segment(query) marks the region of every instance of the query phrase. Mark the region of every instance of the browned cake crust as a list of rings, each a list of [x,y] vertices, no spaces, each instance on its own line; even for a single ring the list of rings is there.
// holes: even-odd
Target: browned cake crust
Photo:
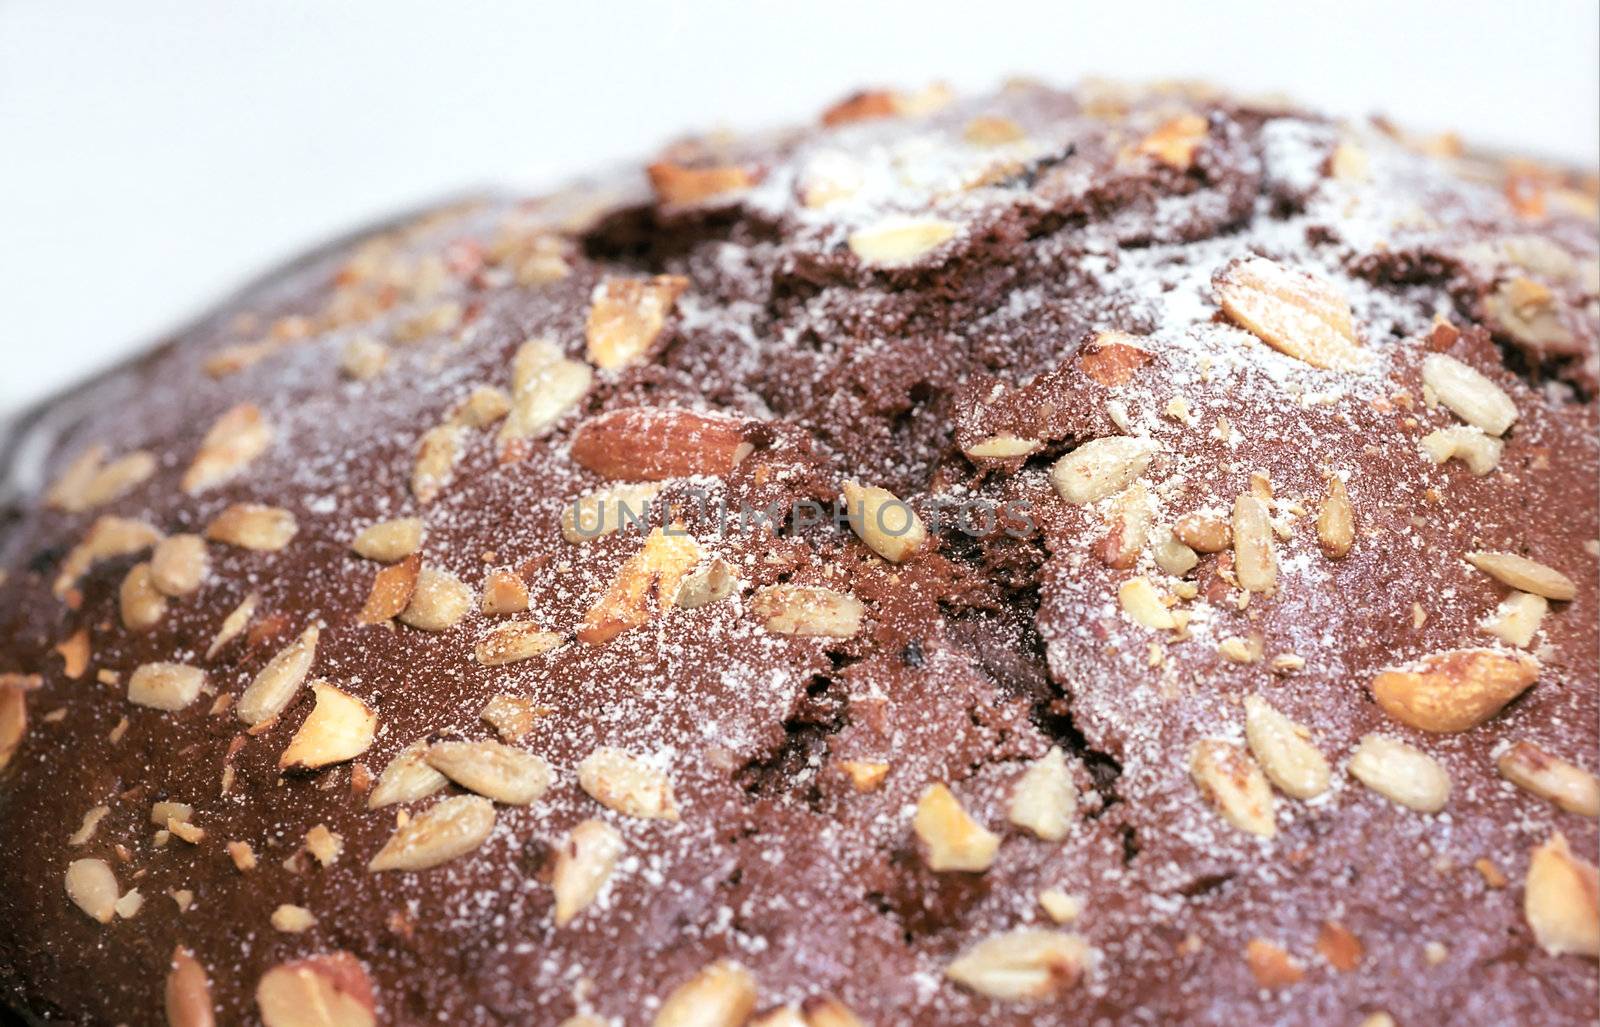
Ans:
[[[38,1021],[96,1024],[1059,1024],[1558,1024],[1597,1015],[1597,248],[1593,181],[1197,89],[1055,91],[1020,84],[983,99],[868,92],[830,110],[820,128],[749,142],[707,138],[674,146],[643,174],[541,200],[461,203],[304,260],[153,351],[34,412],[7,441],[0,526],[0,997]],[[585,537],[562,511],[603,490],[652,508],[652,528]],[[854,526],[814,514],[847,499],[866,513]],[[776,528],[736,520],[750,510],[776,511]]]

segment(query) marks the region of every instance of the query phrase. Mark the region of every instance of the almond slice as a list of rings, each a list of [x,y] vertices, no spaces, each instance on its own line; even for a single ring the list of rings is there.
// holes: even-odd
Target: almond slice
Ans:
[[[173,951],[164,987],[164,1010],[169,1027],[216,1027],[215,1011],[210,991],[210,983],[205,970],[189,949],[179,945]]]
[[[710,199],[723,197],[746,190],[756,184],[756,177],[747,167],[735,166],[689,167],[669,162],[657,162],[648,166],[646,170],[658,202],[667,205],[684,205],[700,203]]]
[[[352,541],[351,546],[356,553],[366,559],[387,563],[394,563],[412,555],[420,549],[424,533],[424,523],[418,518],[397,518],[376,523],[366,528]]]
[[[914,510],[889,491],[878,487],[860,485],[853,481],[846,481],[842,488],[852,530],[877,554],[892,563],[902,563],[917,551],[928,539],[926,528]]]
[[[565,357],[563,350],[548,340],[534,339],[522,344],[513,361],[513,388],[511,409],[498,435],[502,462],[520,459],[527,454],[530,440],[541,437],[553,429],[567,413],[580,403],[592,387],[593,373],[588,364]]]
[[[1344,482],[1338,476],[1329,476],[1326,497],[1318,513],[1316,526],[1319,543],[1325,555],[1332,559],[1340,559],[1349,553],[1355,538],[1354,515]]]
[[[145,450],[132,452],[104,464],[104,446],[92,448],[77,459],[45,496],[47,505],[73,513],[86,511],[120,499],[149,478],[156,470],[157,462],[154,456]]]
[[[1229,318],[1280,352],[1321,369],[1359,369],[1364,361],[1348,301],[1332,284],[1317,276],[1286,268],[1263,257],[1250,257],[1227,266],[1213,278],[1223,310]]]
[[[745,1024],[755,1007],[757,991],[754,979],[742,966],[730,960],[724,960],[708,965],[670,994],[662,1004],[653,1021],[654,1027],[740,1027]]]
[[[314,661],[320,630],[317,625],[311,625],[295,640],[272,658],[255,677],[234,706],[235,717],[247,724],[253,726],[269,721],[285,710],[304,682]]]
[[[680,276],[659,275],[647,280],[618,278],[607,278],[596,288],[586,325],[587,350],[590,361],[603,370],[614,370],[639,362],[660,338],[668,317],[681,293],[688,287],[688,279]]]
[[[590,797],[608,808],[625,815],[645,819],[679,820],[679,813],[673,793],[672,783],[666,772],[638,757],[615,747],[598,747],[577,766],[578,779],[581,787]]]
[[[1044,757],[1030,765],[1014,787],[1008,809],[1008,818],[1011,823],[1027,830],[1047,841],[1061,841],[1068,836],[1077,806],[1077,794],[1063,751],[1058,747],[1052,747]]]
[[[425,761],[429,747],[426,741],[419,740],[410,744],[393,758],[381,773],[376,784],[368,794],[367,805],[368,809],[376,809],[397,803],[418,801],[435,793],[447,784],[448,779]]]
[[[1455,426],[1433,431],[1419,440],[1422,451],[1434,464],[1441,465],[1452,459],[1460,459],[1474,476],[1483,477],[1498,468],[1503,451],[1503,442],[1474,426]]]
[[[347,952],[336,952],[278,964],[266,972],[258,983],[255,998],[264,1027],[376,1027],[374,986],[361,963]]]
[[[671,408],[628,407],[610,411],[586,421],[579,428],[570,447],[573,460],[604,478],[637,481],[656,481],[699,474],[721,476],[730,472],[754,449],[744,438],[741,422],[732,418]]]
[[[1575,954],[1600,959],[1600,873],[1597,868],[1572,852],[1564,836],[1557,831],[1544,843],[1533,850],[1527,877],[1524,904],[1525,916],[1541,948],[1551,955]]]
[[[1479,630],[1497,637],[1507,644],[1526,649],[1536,636],[1548,608],[1548,602],[1543,596],[1518,591],[1510,594],[1499,604],[1494,612],[1479,625]]]
[[[1362,738],[1349,763],[1349,772],[1372,790],[1401,805],[1420,812],[1434,813],[1443,809],[1448,800],[1452,783],[1447,772],[1436,760],[1412,746],[1394,739],[1369,733]]]
[[[200,536],[192,534],[174,534],[163,539],[154,546],[150,561],[151,584],[166,596],[181,597],[192,594],[199,589],[208,569],[208,556],[204,541]]]
[[[182,489],[192,495],[207,490],[236,476],[247,466],[270,448],[274,433],[271,425],[254,404],[242,403],[231,408],[219,417],[206,434],[194,459],[182,478]]]
[[[1236,497],[1233,507],[1231,528],[1234,553],[1234,571],[1240,586],[1250,592],[1270,594],[1276,589],[1278,567],[1273,545],[1273,534],[1271,522],[1266,505],[1259,499],[1246,493]]]
[[[296,519],[288,510],[258,504],[238,503],[227,507],[206,526],[206,539],[254,551],[278,551],[287,546],[299,529]]]
[[[1114,436],[1091,440],[1062,457],[1052,466],[1050,476],[1055,489],[1064,500],[1075,505],[1083,505],[1095,502],[1124,490],[1147,469],[1160,447],[1154,440],[1138,437]]]
[[[1139,153],[1153,157],[1158,161],[1180,171],[1187,170],[1193,165],[1195,152],[1208,138],[1209,124],[1205,118],[1193,113],[1186,113],[1168,120],[1143,138],[1136,148]]]
[[[274,929],[284,933],[302,933],[316,925],[316,918],[311,912],[303,907],[287,904],[279,904],[268,919]]]
[[[1261,696],[1251,695],[1244,699],[1246,735],[1250,749],[1270,781],[1286,794],[1302,800],[1313,798],[1327,790],[1331,782],[1331,770],[1319,750],[1307,739],[1307,731],[1274,708]]]
[[[529,606],[529,596],[526,583],[519,574],[509,570],[497,569],[489,572],[486,576],[480,603],[480,611],[489,617],[525,612]]]
[[[973,819],[946,785],[936,782],[927,788],[919,799],[913,821],[913,829],[925,848],[925,860],[929,868],[937,872],[949,871],[984,872],[991,866],[998,852],[1000,838]]]
[[[1163,600],[1162,596],[1148,578],[1142,576],[1127,581],[1119,588],[1118,595],[1119,604],[1124,613],[1137,623],[1153,630],[1170,630],[1178,627],[1178,620]]]
[[[1232,825],[1244,831],[1263,837],[1272,838],[1276,832],[1274,802],[1270,786],[1260,767],[1240,745],[1217,739],[1205,739],[1193,744],[1189,754],[1189,771],[1204,795]]]
[[[485,666],[499,666],[529,659],[558,647],[564,640],[564,635],[539,629],[537,625],[527,622],[513,622],[494,627],[475,645],[475,655],[478,662]]]
[[[493,741],[473,742],[439,742],[428,748],[425,758],[429,765],[463,787],[485,797],[507,805],[531,805],[547,791],[552,779],[550,766],[538,755]]]
[[[315,696],[315,706],[293,737],[277,763],[281,769],[314,769],[355,758],[369,748],[374,740],[377,724],[377,716],[360,700],[323,681],[313,681],[310,686]]]
[[[471,612],[474,605],[472,590],[453,574],[435,567],[425,566],[420,570],[410,602],[398,616],[400,621],[419,630],[434,632],[445,631],[457,624]]]
[[[356,617],[357,623],[367,625],[384,623],[406,611],[414,598],[422,570],[420,554],[413,554],[399,562],[378,571],[363,607]]]
[[[1442,403],[1464,421],[1493,436],[1502,436],[1518,418],[1517,408],[1506,392],[1477,370],[1454,358],[1442,353],[1433,353],[1425,357],[1422,368],[1422,380],[1426,389]]]
[[[462,795],[443,799],[399,827],[384,846],[368,864],[369,873],[390,870],[416,871],[435,867],[472,851],[485,841],[494,828],[496,816],[493,804],[489,799],[474,795]]]
[[[806,637],[850,638],[860,631],[866,612],[864,605],[852,596],[819,586],[785,585],[767,586],[757,591],[751,601],[750,611],[773,633]]]
[[[1078,369],[1100,385],[1110,388],[1126,385],[1139,370],[1154,359],[1151,353],[1140,344],[1140,337],[1119,331],[1100,332],[1080,350],[1074,361]]]
[[[410,484],[412,493],[420,505],[426,505],[434,501],[453,478],[456,465],[463,455],[466,429],[456,424],[446,423],[434,427],[425,432],[419,441]]]
[[[556,852],[551,884],[555,899],[554,920],[557,927],[564,927],[593,902],[609,879],[624,848],[620,833],[612,826],[600,820],[591,819],[580,822],[573,828]]]
[[[652,502],[662,487],[656,482],[635,485],[619,484],[583,496],[564,509],[561,520],[561,532],[566,541],[575,544],[582,544],[625,528],[642,533],[650,527]]]
[[[224,619],[208,647],[205,656],[207,660],[213,659],[221,649],[241,633],[252,618],[259,603],[259,594],[252,592],[243,599]]]
[[[102,924],[109,924],[115,915],[115,909],[119,896],[119,888],[111,867],[105,860],[94,858],[74,860],[68,866],[65,877],[66,892],[73,903],[88,916]]]
[[[508,743],[518,741],[530,733],[537,719],[552,712],[549,708],[540,706],[529,698],[502,693],[491,697],[480,713],[480,719],[493,727],[502,740]]]
[[[72,847],[77,847],[85,844],[93,838],[100,822],[110,811],[110,806],[101,805],[92,808],[86,812],[77,831],[69,837],[67,844]]]
[[[1600,782],[1595,775],[1570,762],[1553,756],[1532,742],[1519,739],[1498,756],[1496,765],[1502,776],[1519,787],[1554,804],[1570,813],[1600,819]]]
[[[945,969],[946,976],[964,987],[990,998],[1008,1002],[1024,1002],[1040,1000],[1076,985],[1090,964],[1093,952],[1079,935],[1042,929],[1024,928],[992,936],[967,949]]]
[[[961,227],[955,223],[938,218],[922,217],[892,216],[849,234],[847,246],[863,263],[875,268],[898,268],[914,264],[946,242],[955,237]]]
[[[122,623],[128,631],[142,631],[153,627],[160,622],[166,611],[166,598],[154,585],[149,562],[141,562],[130,568],[119,589],[119,610]]]
[[[1576,586],[1569,577],[1541,563],[1513,553],[1494,551],[1477,551],[1466,553],[1465,559],[1474,566],[1510,587],[1558,601],[1570,601],[1576,596]]]
[[[1528,656],[1507,654],[1491,649],[1459,649],[1433,654],[1405,667],[1386,670],[1375,676],[1370,687],[1374,698],[1387,714],[1410,727],[1437,733],[1461,732],[1484,723],[1535,682],[1540,670],[1538,662]]]
[[[655,528],[641,548],[623,564],[611,586],[587,611],[577,633],[578,639],[592,645],[604,644],[622,633],[647,622],[652,614],[651,597],[655,598],[655,610],[664,609],[672,603],[685,577],[702,559],[703,551],[695,540],[683,532],[681,523],[667,529]]]
[[[1042,449],[1044,444],[1040,441],[1003,433],[988,437],[964,449],[964,454],[972,459],[1014,459],[1026,457]]]
[[[19,749],[27,728],[26,693],[39,687],[43,680],[35,676],[26,676],[0,672],[0,770],[4,770]]]
[[[186,708],[197,698],[205,682],[205,673],[202,669],[178,663],[160,662],[139,665],[130,676],[128,682],[128,700],[137,705],[170,712]]]
[[[1118,569],[1129,569],[1136,565],[1149,540],[1149,530],[1152,517],[1152,504],[1149,490],[1140,482],[1134,482],[1112,501],[1106,520],[1108,531],[1094,545],[1094,554],[1107,566]]]
[[[713,604],[727,598],[740,588],[740,582],[732,565],[719,558],[714,558],[684,577],[673,599],[674,605],[686,609],[694,609]]]
[[[163,537],[162,533],[140,521],[112,516],[100,516],[92,525],[81,541],[69,551],[62,560],[58,574],[53,585],[53,594],[60,598],[66,598],[81,578],[99,562],[133,554],[155,545]]]

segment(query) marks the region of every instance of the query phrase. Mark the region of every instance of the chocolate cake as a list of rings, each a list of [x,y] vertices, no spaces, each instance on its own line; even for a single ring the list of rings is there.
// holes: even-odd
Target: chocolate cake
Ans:
[[[677,142],[645,167],[541,198],[486,197],[451,203],[301,259],[149,351],[25,415],[0,459],[0,1000],[30,1024],[587,1025],[1572,1024],[1597,1017],[1598,467],[1599,315],[1595,177],[1195,87],[1052,89],[1020,82],[984,98],[880,90],[851,96],[801,131]]]

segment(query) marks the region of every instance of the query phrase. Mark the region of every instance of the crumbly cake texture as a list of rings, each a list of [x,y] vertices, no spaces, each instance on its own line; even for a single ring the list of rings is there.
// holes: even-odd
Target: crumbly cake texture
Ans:
[[[112,1024],[588,1024],[1573,1023],[1597,1015],[1597,247],[1593,180],[1195,88],[1053,90],[1021,83],[982,99],[871,91],[830,108],[819,127],[752,141],[709,137],[672,146],[646,171],[540,199],[459,203],[303,260],[163,345],[33,413],[10,441],[0,548],[0,997],[38,1021]],[[901,534],[833,522],[720,528],[716,511],[842,502],[921,515]],[[654,496],[657,529],[582,537],[563,512]],[[933,517],[940,502],[1005,513],[990,524]]]

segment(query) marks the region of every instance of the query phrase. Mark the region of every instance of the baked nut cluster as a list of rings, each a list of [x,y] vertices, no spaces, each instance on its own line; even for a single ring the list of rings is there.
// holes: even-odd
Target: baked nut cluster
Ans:
[[[809,1027],[1118,1023],[1553,1024],[1593,1020],[1600,941],[1597,564],[1600,560],[1600,272],[1595,177],[1191,86],[1012,85],[989,97],[869,90],[829,108],[816,126],[754,139],[685,139],[639,171],[542,198],[458,202],[308,256],[151,351],[28,414],[0,460],[0,1001],[41,1022],[291,1027],[421,1023]]]

